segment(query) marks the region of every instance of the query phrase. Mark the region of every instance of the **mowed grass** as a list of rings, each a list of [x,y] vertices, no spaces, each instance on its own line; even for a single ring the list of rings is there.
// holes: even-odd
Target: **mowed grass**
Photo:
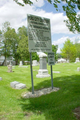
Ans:
[[[50,94],[40,96],[42,97],[26,99],[21,98],[21,94],[30,91],[32,91],[31,80],[30,66],[28,64],[28,67],[26,68],[15,66],[12,73],[9,73],[7,72],[8,70],[7,66],[0,66],[0,77],[4,78],[2,79],[4,80],[0,81],[0,120],[76,120],[76,118],[73,112],[73,111],[76,107],[80,106],[80,73],[78,70],[77,72],[77,67],[80,67],[80,63],[58,63],[60,64],[55,64],[53,67],[53,71],[60,71],[60,75],[59,73],[53,73],[53,81],[54,87],[59,87],[60,89],[59,91],[50,93]],[[49,87],[51,86],[51,77],[45,78],[36,78],[37,70],[39,70],[39,66],[35,66],[34,65],[33,70],[34,89],[35,90],[36,90]],[[27,88],[19,90],[13,89],[11,88],[10,83],[10,82],[14,82],[12,81],[17,81],[26,84]],[[50,66],[47,65],[47,68],[50,75]]]

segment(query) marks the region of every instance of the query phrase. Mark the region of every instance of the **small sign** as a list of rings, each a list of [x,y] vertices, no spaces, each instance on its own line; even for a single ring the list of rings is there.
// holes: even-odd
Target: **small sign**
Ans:
[[[51,52],[52,51],[51,40],[51,34],[50,23],[50,19],[37,16],[28,14],[27,16],[28,28],[28,40],[29,48],[29,52]]]
[[[55,63],[54,52],[50,52],[49,54],[48,52],[48,65],[54,65]]]

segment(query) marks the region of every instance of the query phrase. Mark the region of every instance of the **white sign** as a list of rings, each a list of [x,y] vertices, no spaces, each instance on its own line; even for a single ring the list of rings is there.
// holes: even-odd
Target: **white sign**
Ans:
[[[50,23],[50,19],[46,18],[43,18],[38,16],[30,15],[28,13],[27,17],[28,25],[28,40],[29,48],[29,52],[51,52],[52,51],[51,40],[51,36]]]
[[[48,65],[54,65],[55,63],[54,53],[53,52],[49,52],[51,53],[48,53]]]

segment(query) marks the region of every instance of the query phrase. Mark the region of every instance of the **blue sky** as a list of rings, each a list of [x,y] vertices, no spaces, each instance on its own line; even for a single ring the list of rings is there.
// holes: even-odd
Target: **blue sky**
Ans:
[[[60,50],[63,46],[64,43],[67,39],[68,38],[73,42],[75,42],[75,39],[79,39],[79,43],[80,41],[80,34],[74,34],[68,30],[68,29],[63,21],[67,18],[65,14],[61,8],[61,4],[59,5],[59,9],[60,8],[58,12],[56,10],[53,6],[54,5],[49,4],[46,0],[38,0],[38,2],[35,1],[37,0],[32,0],[34,4],[32,6],[26,5],[23,7],[18,5],[12,0],[0,0],[0,29],[2,29],[2,25],[5,21],[9,21],[11,25],[11,27],[15,28],[17,32],[17,29],[23,25],[27,27],[27,14],[31,14],[47,18],[49,18],[51,23],[51,38],[52,44],[57,45],[58,45],[58,51],[56,52],[60,52]],[[76,11],[78,12],[79,15],[80,13],[80,11]],[[19,0],[20,2],[23,0]],[[66,3],[61,3],[64,4]]]

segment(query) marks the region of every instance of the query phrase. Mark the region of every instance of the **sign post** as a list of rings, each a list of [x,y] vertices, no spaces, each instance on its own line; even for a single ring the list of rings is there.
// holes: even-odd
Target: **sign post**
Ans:
[[[53,90],[53,77],[52,68],[52,64],[51,67],[51,84]]]
[[[31,77],[32,89],[32,94],[34,94],[34,86],[33,81],[33,77],[32,64],[32,54],[30,52],[30,61],[31,73]]]
[[[51,52],[49,53],[48,54],[48,63],[51,67],[51,84],[53,90],[53,78],[52,65],[56,64],[55,63],[54,54],[55,53]]]
[[[50,23],[50,19],[37,16],[29,14],[27,15],[28,29],[28,42],[30,55],[30,59],[31,73],[32,88],[32,92],[34,95],[34,91],[33,78],[32,63],[31,52],[50,52],[52,51],[51,40],[51,32]]]

